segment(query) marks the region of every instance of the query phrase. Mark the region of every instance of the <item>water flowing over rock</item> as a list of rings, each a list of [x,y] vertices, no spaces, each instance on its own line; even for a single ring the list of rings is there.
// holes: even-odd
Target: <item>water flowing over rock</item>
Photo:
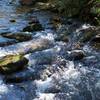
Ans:
[[[0,47],[4,47],[10,45],[17,43],[18,41],[14,39],[10,39],[6,38],[0,36]]]
[[[27,53],[36,51],[48,48],[52,45],[54,44],[49,40],[45,38],[41,38],[39,39],[34,39],[26,42],[18,43],[17,44],[2,48],[0,48],[0,57],[6,56],[7,55],[20,54],[27,54]]]

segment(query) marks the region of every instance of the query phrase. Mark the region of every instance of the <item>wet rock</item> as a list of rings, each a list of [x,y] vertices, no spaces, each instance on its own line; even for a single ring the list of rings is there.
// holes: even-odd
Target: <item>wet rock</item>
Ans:
[[[56,16],[54,16],[54,17],[50,19],[50,21],[55,29],[58,29],[61,25],[61,21],[62,21],[60,17]]]
[[[94,48],[99,49],[100,49],[100,34],[97,35],[91,40],[90,45],[92,45]]]
[[[10,21],[11,23],[15,23],[17,21],[15,19],[11,19]]]
[[[99,42],[100,44],[100,34],[96,35],[91,41],[92,42]]]
[[[32,17],[34,18],[30,19],[31,20],[28,24],[23,30],[23,32],[28,32],[39,31],[43,30],[43,28],[38,19],[36,18],[38,17]]]
[[[53,42],[50,40],[46,38],[37,38],[39,39],[35,39],[25,42],[17,43],[17,44],[5,47],[1,48],[0,49],[0,57],[3,57],[7,55],[20,54],[26,54],[32,52],[38,51],[49,48],[52,46],[53,46]]]
[[[2,47],[14,44],[18,42],[19,41],[14,40],[16,39],[11,39],[5,38],[0,36],[0,47]]]
[[[0,72],[4,74],[10,74],[22,69],[28,64],[28,60],[24,57],[21,55],[8,55],[10,56],[6,56],[0,59]]]
[[[33,24],[26,26],[23,30],[23,32],[28,32],[39,31],[43,30],[43,28],[41,24],[39,23],[33,23]]]
[[[85,56],[85,52],[81,50],[74,50],[70,52],[69,56],[71,60],[80,60],[84,58]]]
[[[2,36],[7,38],[14,39],[18,40],[20,42],[27,41],[32,39],[32,34],[25,32],[20,32],[16,33],[3,33],[1,34]]]
[[[100,28],[90,27],[92,28],[84,29],[86,30],[81,30],[81,31],[83,34],[79,41],[82,42],[88,42],[90,40],[96,35],[100,33]]]
[[[19,83],[25,81],[34,80],[34,77],[35,75],[33,71],[29,69],[24,69],[23,71],[15,73],[11,75],[7,75],[5,78],[6,83]]]

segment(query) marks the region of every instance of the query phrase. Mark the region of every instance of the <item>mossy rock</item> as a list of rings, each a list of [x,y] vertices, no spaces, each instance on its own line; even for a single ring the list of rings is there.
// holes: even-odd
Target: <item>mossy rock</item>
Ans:
[[[24,57],[21,55],[8,55],[10,56],[6,56],[1,59],[0,60],[0,72],[4,74],[10,74],[23,69],[24,68],[26,67],[24,66],[28,64],[28,60]]]

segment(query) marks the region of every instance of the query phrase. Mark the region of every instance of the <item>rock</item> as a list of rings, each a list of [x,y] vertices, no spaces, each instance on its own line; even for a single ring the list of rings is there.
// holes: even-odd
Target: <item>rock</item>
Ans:
[[[51,48],[53,49],[42,50],[44,51],[40,51],[33,53],[31,53],[25,56],[27,57],[25,58],[29,59],[29,64],[30,66],[41,65],[51,64],[56,58],[57,54],[59,51],[56,50],[56,48]]]
[[[93,38],[91,41],[92,42],[99,42],[100,44],[100,34],[99,34],[94,37]]]
[[[100,34],[97,35],[91,40],[90,45],[94,47],[92,48],[100,49]]]
[[[28,69],[24,69],[23,71],[15,73],[11,75],[7,75],[5,78],[5,81],[8,83],[17,83],[30,80],[34,79],[35,74],[34,73],[32,70]]]
[[[26,54],[32,52],[38,51],[49,48],[52,46],[53,46],[53,42],[50,40],[46,38],[37,38],[39,39],[35,39],[25,42],[17,43],[17,44],[5,47],[1,48],[0,49],[0,57],[3,57],[7,55],[20,54]]]
[[[0,59],[0,72],[3,74],[9,74],[13,73],[22,69],[28,64],[28,60],[24,57],[21,55],[11,55],[3,57]]]
[[[11,39],[5,38],[0,36],[0,47],[2,47],[14,44],[18,42],[19,41],[14,40],[16,39]]]
[[[96,35],[100,33],[100,28],[96,28],[90,27],[90,28],[83,30],[80,31],[83,33],[83,34],[79,41],[81,42],[85,42],[84,43],[89,41],[90,40]]]
[[[13,19],[10,20],[11,23],[15,23],[17,21]]]
[[[55,29],[59,29],[60,25],[61,27],[62,22],[61,18],[57,16],[54,16],[54,17],[50,19],[50,21],[55,28]]]
[[[27,41],[32,39],[32,34],[24,32],[21,32],[17,33],[3,33],[1,34],[2,36],[7,38],[14,39],[18,40],[20,42]]]
[[[30,32],[39,31],[43,30],[43,28],[41,24],[39,23],[34,23],[32,24],[31,24],[27,26],[23,29],[23,32]]]
[[[84,58],[85,56],[85,55],[84,51],[80,50],[74,50],[70,52],[69,57],[71,60],[80,60]]]

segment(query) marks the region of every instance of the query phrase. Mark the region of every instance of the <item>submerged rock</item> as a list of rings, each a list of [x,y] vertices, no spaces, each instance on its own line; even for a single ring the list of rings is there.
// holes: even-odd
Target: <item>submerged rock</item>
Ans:
[[[22,69],[28,64],[28,60],[24,57],[21,55],[8,55],[10,56],[6,56],[0,59],[0,72],[4,74],[10,74]]]
[[[7,75],[5,78],[5,81],[8,83],[17,83],[30,80],[34,79],[35,74],[34,73],[32,70],[28,69],[24,69],[23,71],[15,73],[11,75]]]
[[[32,38],[32,34],[24,32],[20,32],[16,33],[3,33],[1,34],[2,36],[7,38],[14,39],[18,40],[19,42],[31,40]]]
[[[0,36],[0,47],[2,47],[10,45],[17,43],[18,42],[14,39],[10,39],[6,38]]]

